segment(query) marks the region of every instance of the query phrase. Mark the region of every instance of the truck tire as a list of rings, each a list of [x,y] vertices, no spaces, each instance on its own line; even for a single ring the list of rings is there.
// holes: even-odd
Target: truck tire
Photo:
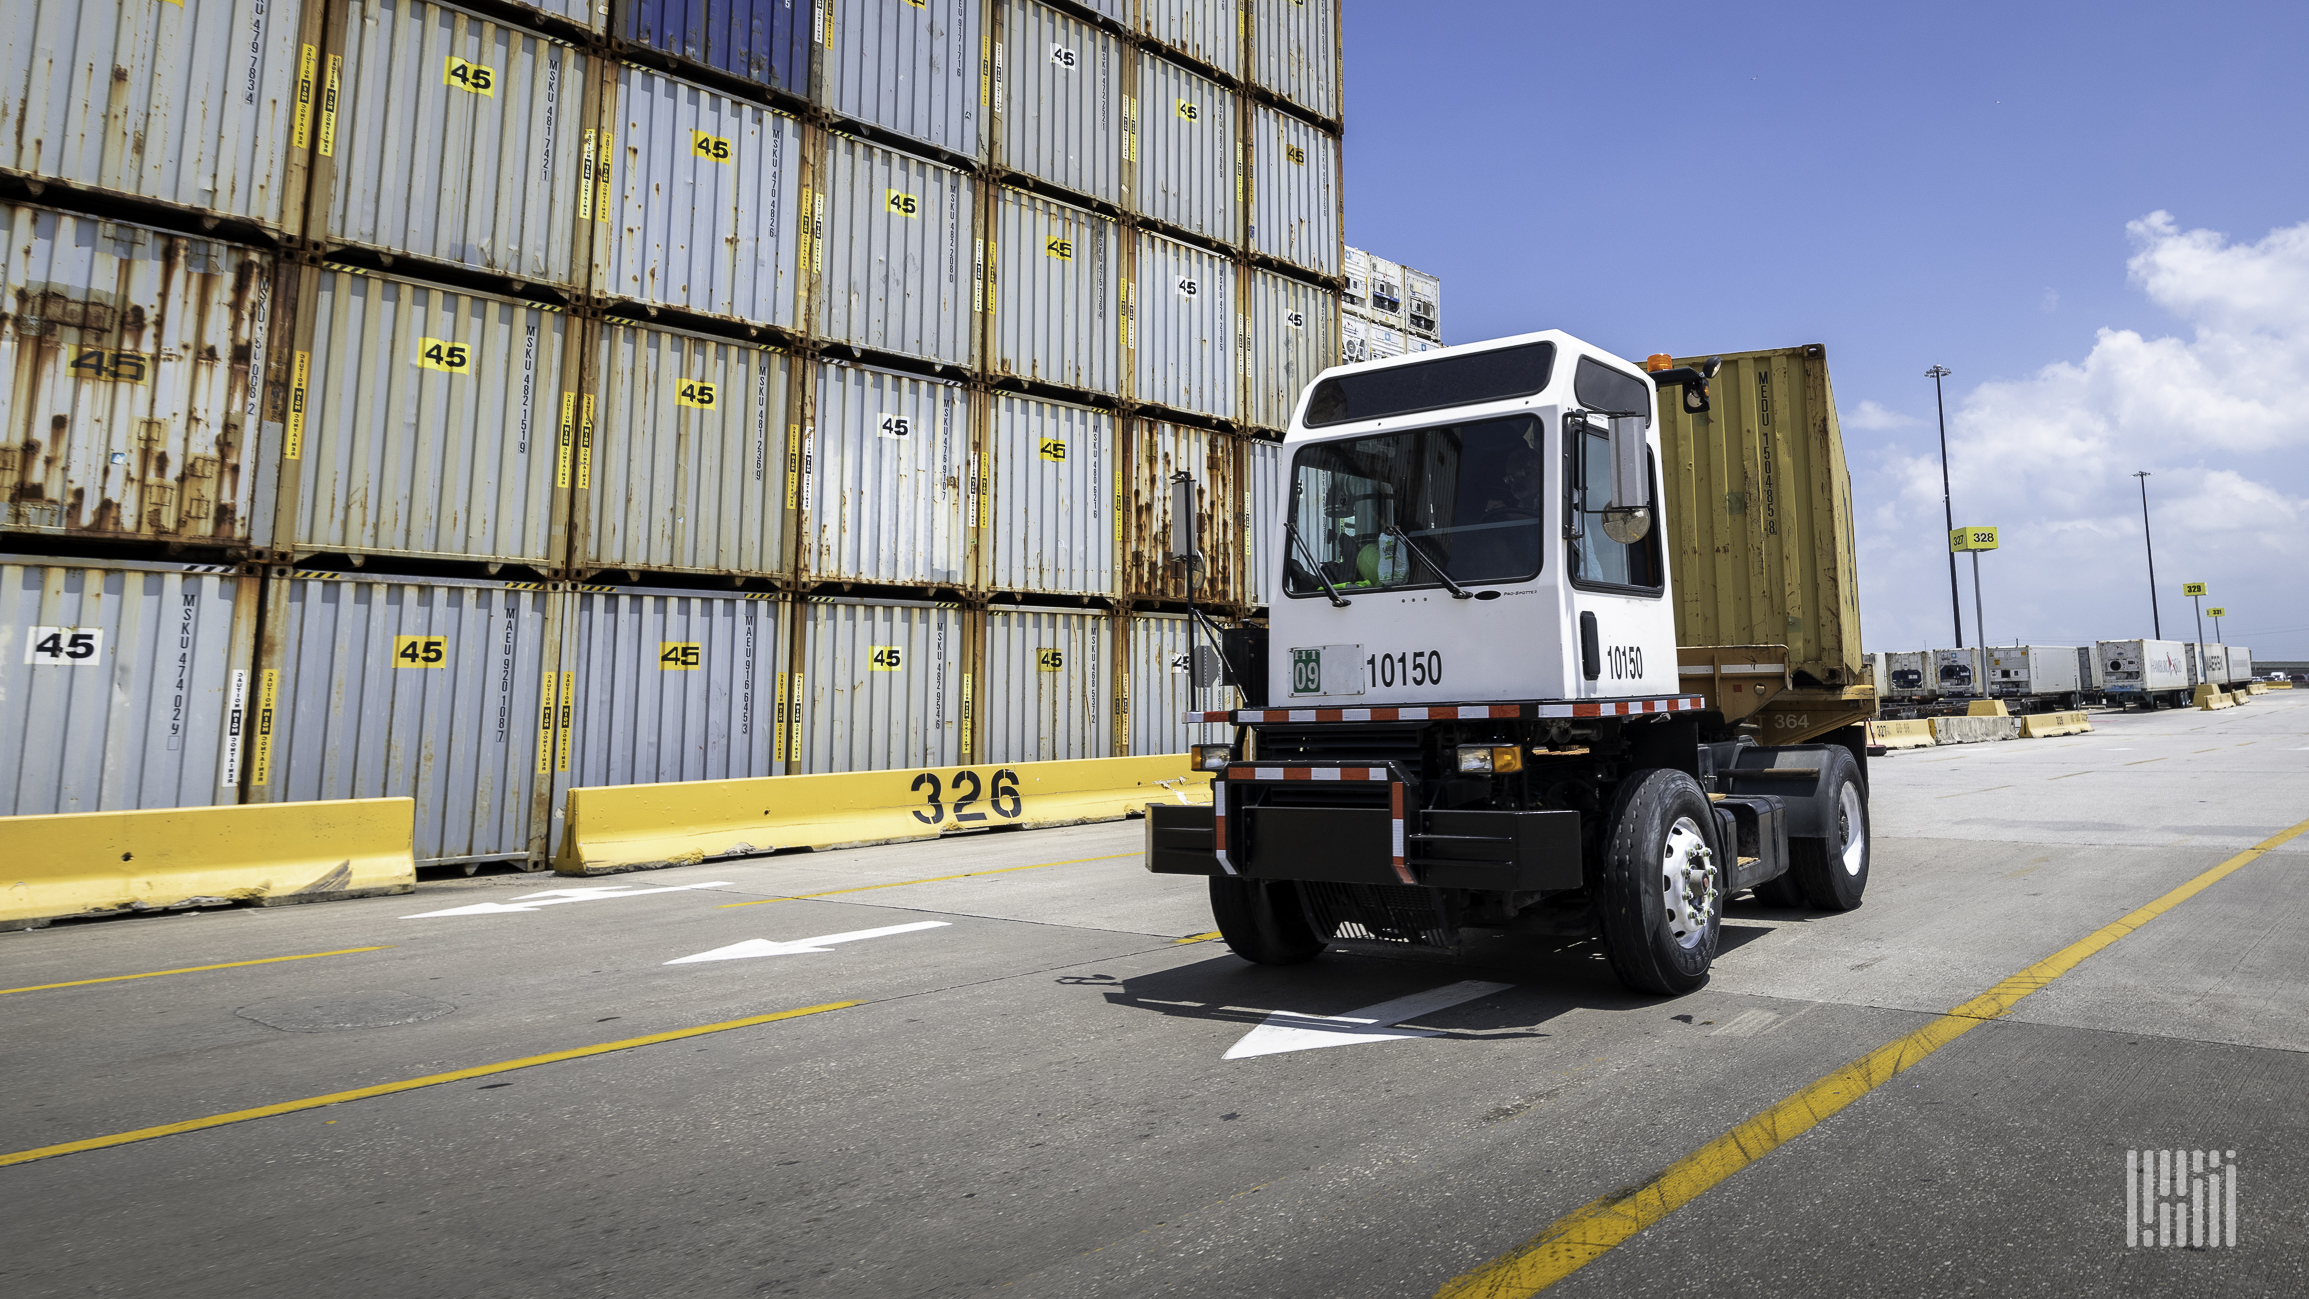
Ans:
[[[1823,821],[1830,831],[1826,838],[1794,838],[1790,839],[1791,868],[1788,875],[1810,905],[1824,910],[1849,911],[1860,906],[1868,878],[1872,848],[1867,800],[1855,762],[1843,751],[1831,750],[1822,775],[1819,797],[1823,800]]]
[[[1792,868],[1756,886],[1753,891],[1756,901],[1766,906],[1781,909],[1800,909],[1807,905],[1806,895],[1795,881]]]
[[[1599,906],[1605,951],[1616,976],[1631,989],[1674,996],[1702,987],[1719,946],[1726,870],[1713,836],[1714,819],[1706,795],[1691,775],[1668,768],[1636,772],[1621,788],[1605,838]]]
[[[1212,909],[1222,941],[1239,957],[1262,965],[1290,965],[1312,960],[1328,945],[1306,919],[1296,882],[1246,879],[1240,877],[1214,876],[1209,880]]]

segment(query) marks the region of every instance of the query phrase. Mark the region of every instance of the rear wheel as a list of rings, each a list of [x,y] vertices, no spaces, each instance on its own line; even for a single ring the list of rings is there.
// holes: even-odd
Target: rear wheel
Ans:
[[[1689,992],[1704,984],[1719,943],[1726,873],[1710,831],[1715,821],[1705,794],[1690,774],[1658,768],[1638,773],[1623,786],[1605,840],[1601,906],[1604,947],[1615,974],[1632,990],[1674,995]]]
[[[1285,965],[1306,962],[1321,953],[1327,944],[1307,922],[1296,882],[1251,879],[1229,876],[1210,877],[1211,906],[1221,938],[1238,956],[1258,964]]]
[[[1856,765],[1847,752],[1831,749],[1823,771],[1821,791],[1828,834],[1823,838],[1790,839],[1791,879],[1812,907],[1845,912],[1860,906],[1869,874],[1871,850],[1867,802]]]

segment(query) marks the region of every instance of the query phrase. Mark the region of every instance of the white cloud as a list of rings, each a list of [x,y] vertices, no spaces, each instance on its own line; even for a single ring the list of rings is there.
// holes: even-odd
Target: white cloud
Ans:
[[[1893,411],[1873,400],[1863,400],[1849,413],[1840,413],[1840,424],[1844,427],[1873,431],[1905,427],[1921,423],[1920,419]]]
[[[2223,631],[2264,658],[2309,658],[2309,357],[2309,223],[2274,231],[2256,243],[2236,243],[2213,231],[2185,230],[2159,211],[2127,226],[2134,243],[2128,277],[2156,304],[2186,323],[2187,338],[2103,328],[2082,360],[2056,362],[2023,379],[1986,383],[1951,401],[1949,456],[1958,524],[2001,525],[2005,549],[1982,560],[1988,636],[2054,643],[2148,635],[2150,622],[2136,470],[2147,469],[2166,637],[2186,639],[2192,625],[2179,583],[2203,579],[2234,613]],[[1950,643],[1937,447],[1893,445],[1855,475],[1862,515],[1862,602],[1870,648],[1890,650]],[[1966,639],[1975,639],[1969,566],[1963,579]],[[1845,424],[1869,429],[1870,402]]]

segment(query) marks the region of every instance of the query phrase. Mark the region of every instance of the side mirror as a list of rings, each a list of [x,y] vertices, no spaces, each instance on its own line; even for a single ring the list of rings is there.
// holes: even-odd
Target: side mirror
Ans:
[[[1646,420],[1635,416],[1615,416],[1610,420],[1611,502],[1603,512],[1603,527],[1608,538],[1622,545],[1641,541],[1650,531],[1652,507]]]

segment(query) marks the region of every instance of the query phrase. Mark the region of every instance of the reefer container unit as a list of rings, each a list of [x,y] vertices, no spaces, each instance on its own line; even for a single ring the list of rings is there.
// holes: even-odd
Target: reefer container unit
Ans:
[[[1248,244],[1252,251],[1326,276],[1338,274],[1341,264],[1342,177],[1338,137],[1264,105],[1253,105]]]
[[[1823,346],[1812,345],[1727,355],[1711,385],[1712,413],[1692,416],[1674,401],[1660,403],[1662,470],[1678,644],[1695,646],[1786,645],[1797,687],[1805,690],[1857,685],[1862,650],[1850,484]]]
[[[2227,679],[2230,684],[2249,682],[2255,679],[2251,651],[2247,647],[2227,646]]]
[[[307,160],[318,128],[325,145],[327,124],[315,119],[316,40],[322,6],[251,3],[247,0],[183,0],[165,5],[137,0],[23,0],[0,27],[0,169],[240,220],[283,234],[301,234]]]
[[[1122,203],[1125,49],[1113,34],[1033,0],[1008,0],[998,6],[1003,26],[993,45],[993,121],[990,144],[997,165],[1108,203]]]
[[[0,566],[0,817],[237,803],[258,605],[258,582],[234,567],[4,556]]]
[[[1923,700],[1935,697],[1938,691],[1931,651],[1891,652],[1883,656],[1886,670],[1877,687],[1881,697],[1908,700]]]
[[[2081,689],[2077,671],[2078,657],[2076,647],[2013,646],[1988,648],[1988,693],[1995,697],[2060,695],[2074,697]]]
[[[1369,303],[1370,284],[1372,269],[1370,256],[1366,251],[1346,245],[1342,250],[1342,270],[1343,290],[1341,300],[1342,307],[1352,313],[1369,313],[1372,309]]]
[[[865,602],[812,598],[796,606],[800,647],[790,685],[799,730],[790,731],[789,772],[820,773],[952,766],[973,762],[972,672],[965,612],[956,604],[913,602]]]
[[[1121,516],[1115,417],[1108,412],[1011,393],[995,393],[989,400],[992,425],[985,445],[991,460],[991,495],[978,510],[989,563],[983,585],[991,591],[1015,594],[1025,592],[1113,597],[1119,593],[1117,573],[1121,543]]]
[[[784,482],[792,410],[793,357],[776,349],[620,321],[604,321],[596,329],[593,388],[580,424],[595,431],[580,440],[573,482],[579,534],[571,546],[571,565],[582,570],[681,571],[737,576],[783,575],[789,567]]]
[[[509,860],[540,869],[546,857],[546,794],[570,758],[557,649],[561,596],[543,583],[426,580],[275,568],[269,582],[254,694],[257,719],[247,762],[250,802],[274,802],[407,796],[416,800],[414,850],[420,865]]]
[[[2185,701],[2191,683],[2185,644],[2149,639],[2096,642],[2096,655],[2103,669],[2102,693],[2110,702],[2127,703],[2137,698],[2153,707],[2158,703],[2175,704]]]
[[[777,90],[806,98],[809,92],[813,24],[823,7],[819,0],[620,0],[617,33],[623,40]],[[601,0],[554,0],[567,5],[601,4]]]
[[[986,614],[986,646],[982,668],[985,739],[981,763],[1073,760],[1113,755],[1113,661],[1108,646],[1111,618],[1106,612],[1074,612],[993,605]]]
[[[1184,753],[1197,743],[1224,743],[1231,738],[1231,727],[1187,723],[1183,717],[1190,711],[1240,708],[1240,694],[1231,687],[1214,685],[1197,692],[1192,688],[1189,653],[1190,641],[1210,657],[1218,649],[1205,629],[1190,633],[1186,616],[1173,614],[1133,614],[1128,617],[1129,635],[1127,682],[1123,703],[1128,729],[1128,755],[1139,756]]]
[[[1330,290],[1254,267],[1245,273],[1246,307],[1241,321],[1242,341],[1240,355],[1244,388],[1243,422],[1251,427],[1287,431],[1303,392],[1323,370],[1336,363],[1339,316],[1336,297]]]
[[[600,127],[587,129],[586,142],[598,155],[577,191],[577,218],[591,225],[592,288],[610,298],[669,307],[754,325],[798,327],[801,130],[797,119],[654,71],[623,64],[609,66]]]
[[[814,422],[805,432],[800,492],[801,575],[811,579],[960,587],[969,581],[970,554],[966,496],[975,478],[968,394],[959,384],[824,361],[816,367]]]
[[[759,777],[783,774],[789,607],[781,595],[580,585],[555,597],[562,602],[559,695],[565,704],[568,763],[556,762],[549,844],[557,848],[562,841],[568,788]]]
[[[1258,438],[1246,438],[1240,442],[1246,544],[1245,567],[1241,575],[1247,605],[1256,610],[1270,606],[1280,575],[1283,548],[1282,529],[1286,482],[1282,444]]]
[[[814,30],[821,43],[818,100],[835,114],[876,126],[956,155],[975,158],[981,150],[981,60],[984,52],[982,0],[837,0],[822,0]]]
[[[1121,233],[1117,223],[1098,214],[1006,187],[997,192],[995,233],[986,250],[986,272],[990,280],[992,369],[995,373],[1100,393],[1119,394]]]
[[[1334,123],[1342,118],[1339,0],[1253,0],[1250,4],[1251,82]]]
[[[1142,231],[1136,240],[1130,339],[1135,399],[1141,403],[1232,419],[1239,410],[1235,264],[1217,254]]]
[[[1976,647],[1931,650],[1932,674],[1936,695],[1943,698],[1955,698],[1985,696],[1987,679],[1984,652]]]
[[[1340,339],[1340,363],[1349,364],[1384,359],[1405,354],[1405,334],[1355,313],[1342,316]]]
[[[279,448],[262,440],[262,388],[275,260],[255,250],[27,206],[0,206],[8,238],[0,252],[0,487],[0,530],[238,545],[251,543],[256,470]]]
[[[333,138],[314,160],[314,194],[328,206],[322,230],[329,241],[472,267],[518,279],[575,287],[583,270],[573,251],[577,206],[568,201],[584,163],[580,110],[590,77],[591,59],[561,42],[427,0],[373,0],[337,23],[342,85],[335,102]]]
[[[1249,0],[1137,0],[1136,28],[1139,32],[1198,62],[1240,79],[1242,73],[1242,24],[1238,8]]]
[[[983,306],[983,286],[976,278],[974,186],[963,172],[843,134],[829,134],[820,191],[809,196],[809,272],[816,334],[824,341],[853,344],[964,367],[976,365],[977,317]]]
[[[2190,687],[2210,683],[2217,688],[2226,683],[2228,676],[2225,647],[2216,643],[2190,642],[2184,644],[2184,658]]]
[[[1150,51],[1140,52],[1135,136],[1125,142],[1136,163],[1131,199],[1140,214],[1199,236],[1228,244],[1239,243],[1243,181],[1241,147],[1237,134],[1235,97],[1231,91]]]
[[[1172,473],[1185,471],[1195,480],[1195,538],[1203,562],[1194,575],[1193,597],[1198,604],[1234,605],[1244,603],[1241,566],[1248,552],[1242,538],[1238,457],[1235,437],[1201,428],[1159,420],[1134,420],[1125,466],[1127,509],[1123,593],[1131,599],[1184,601],[1189,595],[1187,566],[1172,559]]]
[[[1365,254],[1367,269],[1367,292],[1362,313],[1366,318],[1396,329],[1402,329],[1404,309],[1404,272],[1398,263],[1370,254]]]
[[[1440,305],[1440,281],[1436,276],[1404,266],[1402,270],[1404,285],[1405,328],[1408,335],[1441,342],[1439,319]]]
[[[300,338],[291,368],[290,414],[284,434],[276,544],[302,553],[393,554],[557,567],[563,560],[566,536],[568,469],[583,324],[558,309],[352,271],[322,269],[308,272],[312,295],[299,309]]]

